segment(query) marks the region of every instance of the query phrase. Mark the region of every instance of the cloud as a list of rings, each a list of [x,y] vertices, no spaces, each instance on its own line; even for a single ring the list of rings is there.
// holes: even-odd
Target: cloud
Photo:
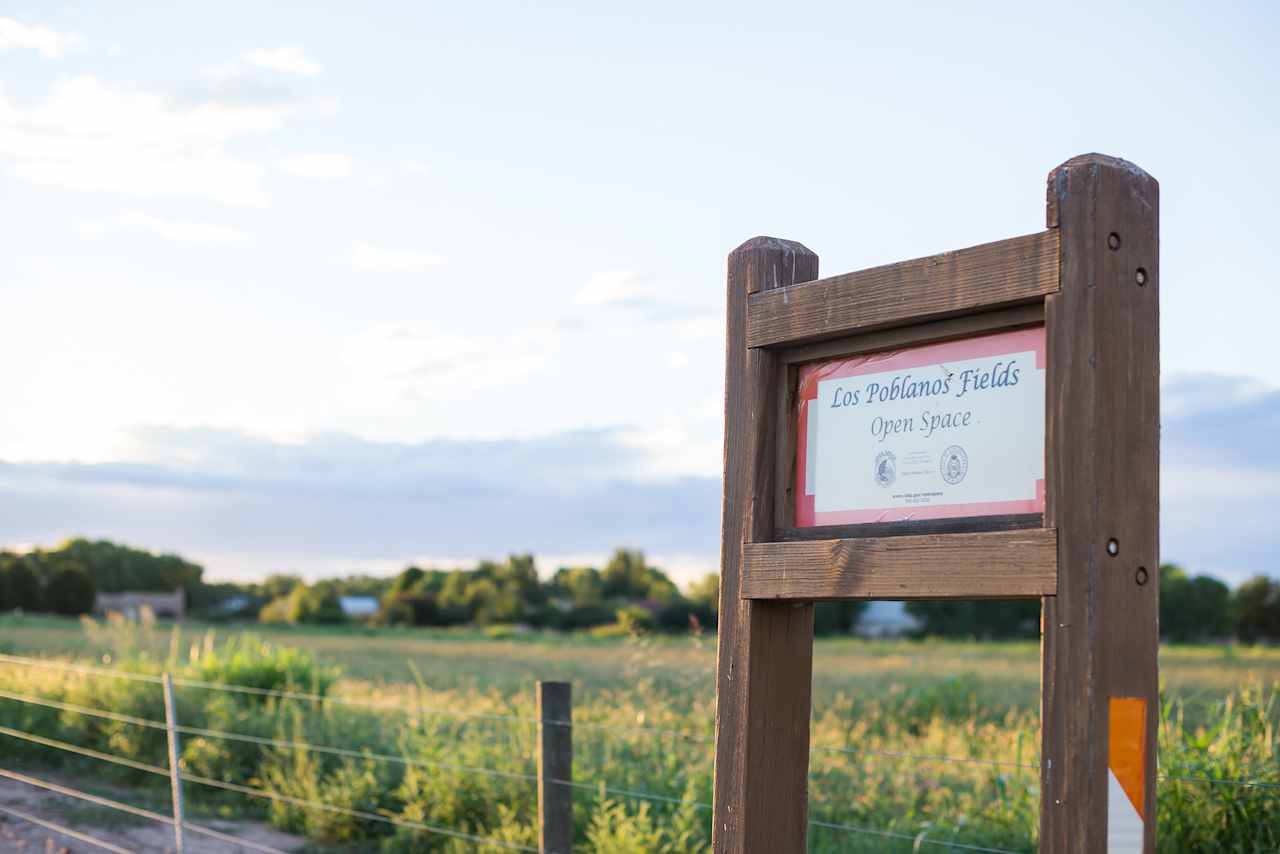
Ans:
[[[11,49],[29,49],[37,51],[43,58],[50,59],[61,58],[67,50],[79,44],[82,40],[78,35],[70,33],[60,33],[44,26],[25,24],[12,18],[0,17],[0,50]]]
[[[604,306],[624,304],[650,299],[652,295],[651,279],[634,272],[626,270],[615,270],[595,273],[573,298],[574,305],[587,306]]]
[[[211,66],[205,68],[205,75],[215,80],[226,80],[247,75],[257,71],[268,71],[280,74],[309,77],[318,75],[322,70],[321,66],[309,57],[301,47],[280,47],[251,50],[229,62]]]
[[[251,242],[251,236],[244,231],[226,226],[179,220],[166,220],[135,211],[128,211],[109,218],[81,222],[77,228],[84,237],[99,238],[120,232],[148,234],[183,246],[243,246]]]
[[[309,57],[301,47],[280,47],[278,48],[252,50],[245,54],[244,58],[248,65],[281,73],[305,76],[313,76],[320,73],[322,67]]]
[[[572,304],[582,309],[593,310],[607,310],[626,315],[628,324],[640,320],[648,323],[668,325],[682,338],[700,337],[709,320],[705,307],[690,303],[677,289],[677,285],[631,270],[619,269],[594,273],[573,297]],[[723,338],[723,322],[718,313],[710,318],[711,324],[715,325],[719,336]],[[697,327],[693,335],[686,334]]]
[[[148,91],[106,83],[89,74],[56,81],[45,98],[30,105],[15,103],[0,93],[0,158],[13,176],[41,184],[86,191],[102,191],[143,198],[195,197],[233,205],[264,205],[268,197],[262,186],[264,168],[231,152],[231,145],[243,139],[279,131],[294,117],[328,109],[328,105],[315,102],[264,104],[243,104],[209,99],[185,105]]]
[[[416,249],[394,248],[358,241],[352,245],[344,260],[355,270],[361,272],[386,273],[422,273],[444,263],[445,259],[438,254]]]
[[[282,171],[300,177],[315,180],[334,180],[348,177],[351,172],[351,158],[344,154],[322,153],[291,154],[281,159],[278,164]]]
[[[1280,435],[1280,394],[1249,377],[1202,374],[1171,377],[1163,387],[1164,416],[1162,420],[1162,559],[1181,562],[1194,572],[1210,572],[1237,581],[1256,573],[1280,574],[1280,529],[1273,523],[1280,506],[1280,456],[1275,449],[1275,436]]]
[[[643,465],[642,454],[609,430],[579,431],[524,440],[438,440],[416,443],[374,442],[346,436],[323,436],[297,443],[274,442],[229,431],[152,429],[134,436],[146,453],[138,462],[93,464],[59,463],[0,464],[0,503],[14,510],[0,516],[0,542],[51,542],[76,534],[108,537],[192,553],[219,553],[229,563],[254,564],[262,554],[292,555],[297,568],[341,554],[355,560],[408,560],[417,555],[464,558],[528,549],[541,554],[603,553],[618,545],[633,544],[660,553],[705,556],[707,569],[715,565],[720,491],[718,478],[637,479],[630,474]],[[211,573],[226,575],[229,566],[209,566]]]

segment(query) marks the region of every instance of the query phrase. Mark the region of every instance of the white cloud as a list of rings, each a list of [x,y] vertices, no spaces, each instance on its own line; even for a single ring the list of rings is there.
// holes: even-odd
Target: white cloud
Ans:
[[[260,49],[249,51],[244,58],[249,65],[281,73],[305,76],[313,76],[321,72],[321,66],[309,57],[301,47],[280,47],[268,49]]]
[[[417,177],[427,177],[433,174],[431,167],[426,163],[419,161],[407,161],[403,166],[405,173]]]
[[[268,198],[262,184],[265,168],[232,153],[229,145],[245,137],[272,133],[299,114],[314,111],[315,103],[240,104],[210,100],[190,105],[176,104],[153,92],[109,84],[89,75],[56,81],[44,99],[28,105],[9,100],[0,92],[0,158],[12,175],[36,183],[86,191],[107,191],[135,197],[196,197],[228,204],[264,205]]]
[[[384,413],[399,406],[412,410],[420,409],[423,400],[469,399],[480,389],[508,387],[549,371],[562,342],[551,328],[512,329],[500,336],[466,333],[420,324],[373,327],[349,338],[341,348],[343,394],[345,399],[364,399]]]
[[[77,228],[83,236],[99,239],[113,233],[125,232],[150,234],[174,243],[187,246],[241,246],[251,242],[250,234],[238,229],[211,224],[178,220],[166,220],[135,211],[127,211],[110,218],[81,222]]]
[[[575,296],[573,302],[577,305],[592,306],[613,305],[643,299],[652,295],[651,283],[648,279],[634,272],[625,270],[603,271],[594,274]]]
[[[44,58],[53,59],[62,57],[68,49],[80,43],[81,39],[78,35],[58,32],[43,26],[26,24],[11,18],[0,17],[0,50],[11,49],[29,49],[37,51]]]
[[[286,156],[279,161],[279,168],[283,171],[299,177],[315,180],[334,180],[348,177],[351,172],[351,158],[344,154],[322,153],[300,153]]]
[[[246,76],[256,69],[297,76],[314,76],[320,73],[322,67],[306,55],[305,51],[298,47],[282,47],[276,48],[251,50],[229,62],[207,67],[204,71],[206,75],[216,80],[223,80]]]
[[[354,269],[361,272],[390,273],[421,273],[444,263],[444,258],[437,254],[421,250],[385,247],[365,242],[355,242],[345,257],[346,262]]]

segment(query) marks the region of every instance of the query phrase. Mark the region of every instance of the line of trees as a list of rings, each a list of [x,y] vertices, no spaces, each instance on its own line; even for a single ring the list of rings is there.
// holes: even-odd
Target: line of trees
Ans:
[[[0,551],[0,611],[16,610],[74,615],[92,611],[97,592],[160,591],[186,590],[189,598],[201,591],[202,567],[171,554],[157,554],[109,542],[72,539],[51,550],[38,549],[23,553]]]
[[[1280,642],[1280,580],[1257,575],[1233,590],[1219,579],[1206,575],[1192,575],[1176,564],[1163,564],[1160,569],[1159,614],[1161,639],[1172,642],[1208,642],[1234,638],[1246,643]],[[906,605],[907,612],[918,619],[920,633],[935,636],[1005,638],[1033,638],[1039,635],[1040,606],[1036,600],[1022,601],[979,601],[913,602]]]
[[[274,575],[255,583],[204,583],[202,567],[175,554],[157,554],[103,540],[70,539],[54,549],[18,553],[0,551],[0,609],[75,615],[91,611],[96,592],[185,590],[190,613],[204,618],[289,623],[341,623],[350,619],[342,607],[342,597],[370,597],[378,603],[371,621],[386,625],[427,626],[518,624],[561,630],[592,630],[603,633],[645,630],[678,631],[716,627],[719,592],[718,575],[709,574],[682,590],[639,550],[618,549],[602,568],[588,566],[562,567],[545,581],[538,576],[532,554],[514,554],[504,561],[480,561],[474,568],[445,570],[409,566],[393,578],[358,575],[306,583],[297,575]],[[1258,575],[1233,590],[1220,580],[1206,575],[1191,575],[1175,564],[1164,564],[1160,576],[1160,626],[1162,639],[1175,642],[1203,642],[1235,638],[1244,642],[1280,642],[1280,581]],[[943,637],[1034,638],[1039,634],[1039,602],[1031,601],[935,601],[906,603],[906,612],[916,619],[916,634]],[[814,611],[817,634],[847,634],[855,629],[866,603],[820,603]]]

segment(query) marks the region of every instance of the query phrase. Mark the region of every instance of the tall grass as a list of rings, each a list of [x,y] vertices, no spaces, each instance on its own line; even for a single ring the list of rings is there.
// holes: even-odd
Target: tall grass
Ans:
[[[367,637],[275,635],[273,641],[247,634],[220,641],[212,634],[181,635],[149,626],[92,624],[79,640],[78,652],[126,670],[154,674],[166,668],[186,678],[355,698],[404,707],[404,712],[183,687],[178,694],[178,719],[188,726],[365,751],[361,757],[336,756],[201,736],[183,740],[183,764],[194,774],[380,815],[525,845],[535,845],[534,727],[528,674],[536,660],[574,676],[575,700],[575,824],[580,851],[685,853],[709,847],[714,706],[705,666],[709,642],[482,641],[437,642],[405,664],[404,645],[418,642],[412,635],[390,634]],[[838,643],[843,656],[816,675],[809,813],[816,822],[809,834],[811,852],[942,852],[957,841],[1019,852],[1035,851],[1038,820],[1038,720],[1033,673],[1000,669],[1026,652],[1020,644],[965,648]],[[1162,851],[1271,851],[1280,846],[1280,706],[1274,682],[1255,675],[1233,688],[1171,692],[1161,711],[1159,813]],[[258,815],[335,850],[475,851],[475,843],[286,803],[256,800],[188,783],[188,799],[199,809]],[[164,732],[0,699],[0,720],[7,726],[160,765],[165,764]],[[157,720],[164,717],[158,685],[0,664],[0,688]],[[59,763],[107,786],[164,788],[165,780],[5,738],[4,751],[32,763]],[[524,678],[495,682],[478,662],[499,643],[507,666]],[[358,652],[344,674],[310,650],[342,644]],[[931,654],[952,656],[950,674],[924,668]],[[678,801],[645,801],[605,788],[643,792]],[[845,673],[858,654],[866,659],[856,679]],[[1262,782],[1268,786],[1205,783],[1205,779]],[[472,716],[433,713],[431,709],[456,709]],[[408,676],[381,682],[395,667]],[[402,757],[403,764],[374,758],[375,754]]]

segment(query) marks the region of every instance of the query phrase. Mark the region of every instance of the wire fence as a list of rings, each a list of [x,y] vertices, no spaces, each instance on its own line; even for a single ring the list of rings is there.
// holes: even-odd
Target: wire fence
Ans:
[[[711,811],[711,802],[614,785],[605,780],[562,779],[544,772],[528,773],[392,754],[362,746],[338,746],[185,725],[173,719],[161,720],[1,689],[0,699],[181,735],[248,743],[283,751],[295,751],[411,767],[560,786],[609,796]],[[522,851],[540,851],[528,845],[363,809],[299,797],[243,783],[196,775],[179,767],[164,767],[0,724],[0,736],[174,780],[176,795],[180,790],[177,781],[414,831],[461,840],[483,847]],[[619,735],[682,739],[691,742],[714,743],[713,735],[647,726],[629,726],[447,708],[422,704],[373,700],[169,676],[172,686],[321,705],[328,704],[415,716],[437,715],[542,727],[569,727]],[[201,825],[0,767],[0,777],[170,826],[179,837],[181,829],[251,851],[279,852],[274,848]],[[874,750],[828,745],[812,745],[813,753],[880,757],[917,763],[960,764],[1037,772],[1039,764],[975,757]],[[944,846],[954,850],[1014,854],[1010,850],[885,829],[810,818],[811,828],[909,842],[914,846]],[[38,668],[163,686],[167,677],[64,661],[0,654],[0,663],[16,667]],[[127,850],[109,842],[9,805],[0,807],[1,813],[109,852]],[[1280,782],[1159,774],[1159,781],[1212,786],[1232,786],[1280,792]]]

